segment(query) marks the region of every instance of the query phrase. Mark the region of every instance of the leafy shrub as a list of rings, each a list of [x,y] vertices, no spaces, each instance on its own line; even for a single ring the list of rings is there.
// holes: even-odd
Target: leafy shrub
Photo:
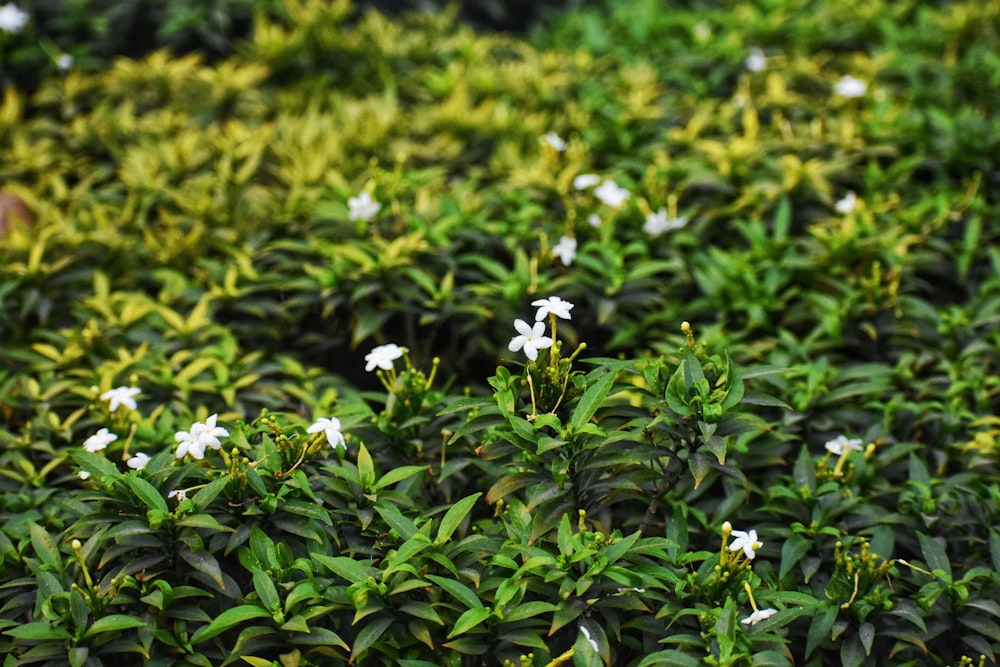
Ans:
[[[997,229],[991,90],[996,8],[967,5],[821,6],[784,0],[731,10],[640,2],[572,12],[526,42],[500,34],[478,35],[448,14],[383,15],[316,0],[256,13],[250,38],[219,60],[161,52],[43,79],[35,92],[7,88],[0,111],[0,185],[23,204],[0,240],[0,408],[0,649],[9,664],[485,664],[984,664],[997,656],[1000,574]]]

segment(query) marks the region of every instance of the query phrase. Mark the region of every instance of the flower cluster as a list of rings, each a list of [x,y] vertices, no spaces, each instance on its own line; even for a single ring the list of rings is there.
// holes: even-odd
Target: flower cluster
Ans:
[[[763,543],[759,540],[757,531],[752,529],[748,531],[734,530],[731,524],[727,521],[722,525],[723,547],[720,564],[724,569],[728,566],[734,569],[749,569],[751,563],[756,557],[757,551],[763,547]],[[759,609],[748,581],[743,578],[743,584],[753,610],[752,614],[740,622],[745,625],[754,625],[769,618],[778,612],[774,609]],[[734,537],[733,541],[727,544],[729,537]],[[735,555],[734,561],[731,555]]]

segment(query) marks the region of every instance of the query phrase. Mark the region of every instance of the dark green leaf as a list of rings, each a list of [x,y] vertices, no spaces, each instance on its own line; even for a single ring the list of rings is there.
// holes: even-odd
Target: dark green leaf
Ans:
[[[481,491],[464,498],[456,503],[450,508],[442,519],[438,529],[434,544],[440,546],[449,540],[454,532],[470,512],[475,504],[482,495]]]
[[[252,605],[241,605],[225,610],[208,625],[200,628],[191,636],[190,644],[197,644],[220,634],[248,620],[260,618],[270,618],[271,614],[262,608]]]

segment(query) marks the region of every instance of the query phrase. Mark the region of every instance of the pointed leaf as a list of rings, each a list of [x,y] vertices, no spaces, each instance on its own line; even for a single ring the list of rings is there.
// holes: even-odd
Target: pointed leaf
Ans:
[[[436,546],[440,546],[449,540],[454,532],[470,512],[475,504],[482,495],[481,491],[464,498],[456,503],[450,508],[442,519],[434,543]]]
[[[248,620],[259,618],[270,618],[271,614],[262,608],[252,605],[240,605],[224,611],[209,624],[197,630],[191,638],[191,644],[196,644],[216,636]]]
[[[447,636],[448,640],[464,633],[486,620],[491,614],[491,610],[485,607],[469,608],[455,622],[454,628]]]
[[[579,399],[570,419],[570,427],[575,431],[579,430],[584,424],[588,423],[611,391],[617,374],[615,370],[607,372],[594,382],[590,384]]]
[[[147,625],[146,621],[126,615],[118,614],[105,616],[95,621],[85,632],[84,637],[88,637],[99,633],[116,631],[131,628],[143,627]]]

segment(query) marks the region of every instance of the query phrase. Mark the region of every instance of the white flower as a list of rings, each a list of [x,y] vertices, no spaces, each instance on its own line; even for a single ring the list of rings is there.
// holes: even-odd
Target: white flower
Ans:
[[[571,302],[564,300],[557,296],[551,296],[546,299],[541,299],[534,301],[531,305],[538,308],[535,319],[538,321],[544,320],[550,313],[562,319],[571,320],[570,310],[575,306]]]
[[[520,333],[509,342],[509,350],[515,352],[523,349],[524,353],[531,361],[536,361],[538,354],[538,350],[551,347],[553,343],[552,338],[543,335],[545,331],[545,323],[536,321],[533,326],[529,326],[524,320],[516,319],[513,326]]]
[[[591,226],[595,228],[599,227],[602,223],[600,216],[597,213],[591,214],[587,217],[587,223]]]
[[[403,356],[406,349],[395,344],[379,345],[365,356],[366,364],[365,372],[370,372],[377,367],[383,370],[390,370],[393,366],[393,361]]]
[[[735,539],[729,547],[730,551],[737,551],[742,549],[747,558],[751,560],[755,559],[755,551],[763,546],[763,543],[759,542],[756,530],[751,530],[747,532],[737,530],[733,530],[731,534]]]
[[[573,185],[576,190],[584,190],[597,185],[601,180],[597,174],[585,173],[587,174],[581,174],[576,176],[573,181]]]
[[[630,193],[625,189],[619,187],[614,181],[606,180],[594,190],[594,195],[605,204],[611,207],[616,208],[620,206],[630,197]]]
[[[747,625],[753,625],[770,617],[777,613],[777,610],[773,609],[763,609],[761,610],[755,610],[749,617],[742,619],[741,623]]]
[[[650,213],[647,217],[642,229],[647,233],[653,236],[658,236],[670,231],[684,227],[688,222],[687,218],[683,217],[672,219],[668,219],[666,209],[661,207],[657,213]]]
[[[104,449],[112,442],[118,439],[118,436],[109,432],[107,428],[101,428],[98,432],[86,439],[83,444],[84,448],[89,452],[96,452]]]
[[[835,93],[844,97],[851,98],[860,97],[864,95],[867,89],[867,84],[861,80],[845,74],[835,85],[834,88]]]
[[[747,58],[745,59],[744,64],[747,70],[755,73],[763,71],[766,67],[766,58],[762,50],[758,48],[753,48]]]
[[[120,386],[103,393],[99,398],[110,401],[109,408],[109,412],[115,412],[120,405],[124,405],[132,410],[137,410],[137,404],[133,397],[141,393],[141,390],[133,387]]]
[[[863,451],[863,439],[847,439],[845,435],[841,435],[836,438],[825,443],[826,450],[837,456],[843,455],[845,451],[855,450],[856,451]]]
[[[596,640],[592,639],[591,635],[587,628],[581,625],[580,627],[580,631],[584,636],[584,637],[590,644],[594,651],[599,653],[600,649],[599,645]]]
[[[67,53],[63,53],[57,58],[56,63],[59,70],[64,73],[72,69],[75,63],[75,60],[73,56]]]
[[[567,236],[562,236],[559,241],[552,249],[553,254],[559,257],[564,266],[570,266],[575,258],[577,246],[577,242],[575,238]]]
[[[25,12],[21,11],[14,3],[8,3],[0,7],[0,30],[12,34],[18,34],[24,29],[29,19],[29,15]]]
[[[199,460],[204,458],[206,448],[210,447],[217,450],[221,448],[221,443],[218,438],[230,435],[225,428],[216,426],[217,414],[212,414],[205,423],[197,422],[191,425],[191,431],[180,431],[175,434],[175,438],[178,443],[176,458],[183,458],[188,454]]]
[[[381,204],[373,200],[370,194],[366,191],[360,193],[359,196],[349,198],[348,203],[350,220],[359,220],[368,221],[375,217],[381,208]]]
[[[325,433],[328,443],[335,449],[339,446],[346,450],[346,442],[341,430],[341,423],[339,419],[335,418],[319,418],[307,429],[307,433],[313,434],[321,431]]]
[[[78,478],[85,481],[87,480],[91,477],[91,473],[90,472],[81,470],[77,474]]]
[[[565,151],[566,145],[565,141],[554,132],[549,132],[544,138],[547,144],[557,152]]]
[[[694,34],[695,40],[701,43],[707,42],[711,37],[712,34],[710,26],[704,22],[700,22],[694,26]]]
[[[168,493],[168,498],[172,498],[176,499],[178,503],[183,502],[186,498],[186,490],[182,489],[177,489]]]
[[[853,191],[849,191],[844,197],[835,203],[835,209],[838,213],[847,214],[851,212],[856,208],[857,198]]]
[[[143,470],[149,462],[150,457],[144,453],[139,452],[128,459],[127,464],[129,467],[137,470]]]

